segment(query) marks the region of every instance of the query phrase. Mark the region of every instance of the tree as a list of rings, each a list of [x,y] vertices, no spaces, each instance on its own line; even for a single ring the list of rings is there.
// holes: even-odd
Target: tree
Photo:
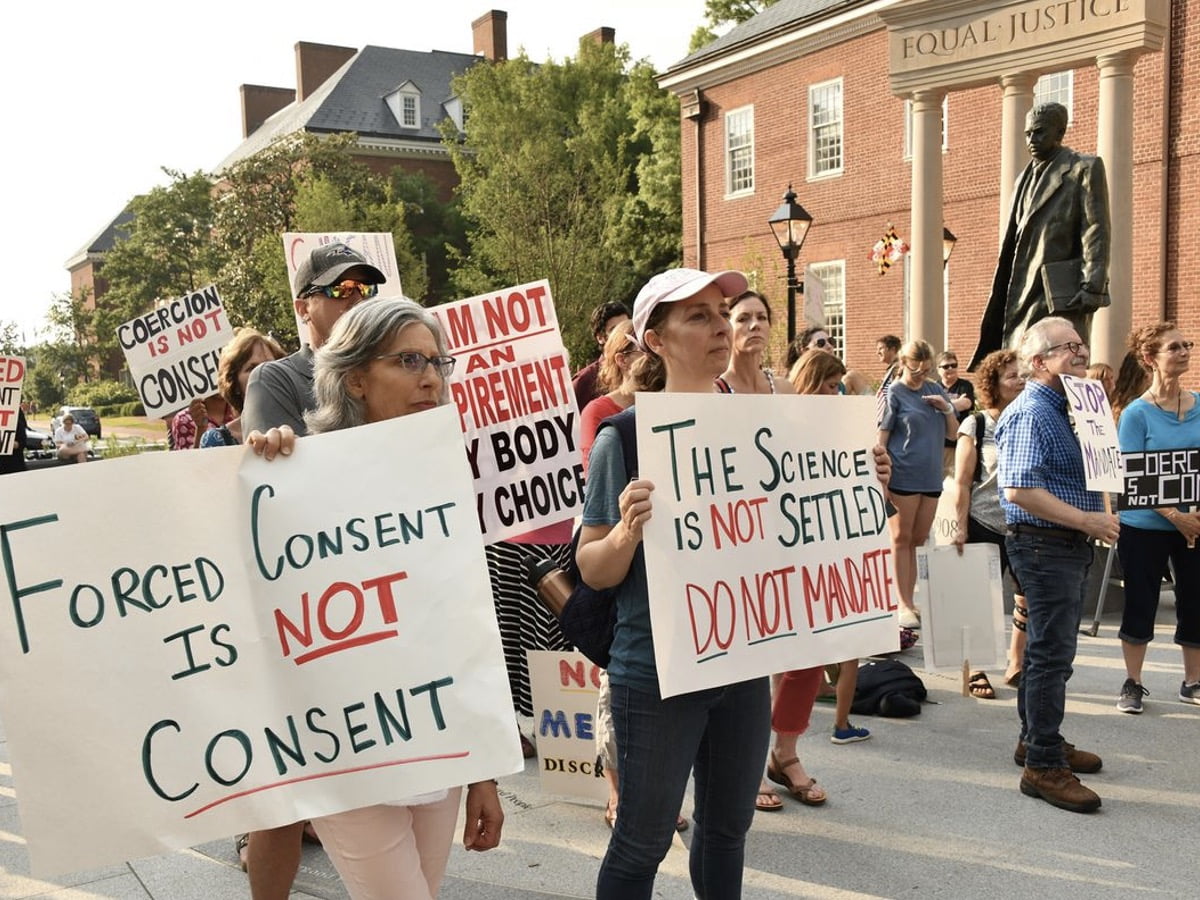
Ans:
[[[455,284],[463,295],[545,278],[549,280],[568,348],[577,360],[589,359],[596,351],[586,323],[591,309],[602,301],[628,300],[635,286],[655,271],[679,261],[681,241],[678,105],[656,85],[647,62],[629,68],[628,48],[584,41],[576,58],[536,65],[523,55],[502,63],[474,66],[455,81],[454,91],[463,101],[469,131],[463,144],[452,122],[443,123],[443,134],[461,180],[459,194],[468,227],[470,252],[452,252]]]
[[[718,38],[717,30],[729,24],[741,24],[774,4],[779,0],[706,0],[705,9],[707,24],[699,26],[692,35],[689,46],[689,53],[695,52]]]

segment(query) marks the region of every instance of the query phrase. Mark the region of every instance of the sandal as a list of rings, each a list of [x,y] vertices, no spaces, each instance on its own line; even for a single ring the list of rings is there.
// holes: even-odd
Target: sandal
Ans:
[[[773,789],[764,784],[760,784],[755,803],[755,809],[759,811],[768,812],[780,811],[783,805],[780,797]]]
[[[973,697],[980,699],[996,699],[996,694],[985,672],[979,671],[972,674],[968,681],[968,689]]]
[[[248,832],[235,836],[235,850],[237,854],[241,870],[244,872],[248,872],[248,856],[247,852],[249,837]]]
[[[675,827],[676,831],[681,833],[687,830],[689,826],[689,820],[681,814],[677,816]]]
[[[827,797],[823,790],[817,784],[816,779],[810,777],[807,783],[797,785],[786,773],[786,769],[792,765],[799,763],[798,757],[794,757],[780,763],[772,750],[771,758],[767,768],[767,777],[773,782],[786,788],[791,795],[804,805],[813,806],[821,806],[826,802]]]
[[[1021,677],[1021,670],[1019,669],[1005,678],[1005,684],[1015,688],[1019,688]]]
[[[604,819],[610,830],[615,828],[616,817],[617,813],[610,803],[607,803],[604,811]]]

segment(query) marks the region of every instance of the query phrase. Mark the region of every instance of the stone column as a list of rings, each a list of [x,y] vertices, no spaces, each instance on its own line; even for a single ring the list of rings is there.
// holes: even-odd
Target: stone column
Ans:
[[[1137,54],[1133,50],[1097,57],[1100,72],[1099,89],[1097,153],[1104,161],[1107,176],[1111,223],[1109,289],[1112,305],[1097,312],[1092,323],[1090,343],[1092,360],[1118,367],[1124,354],[1124,343],[1132,322],[1133,122],[1133,67]]]
[[[920,90],[912,95],[913,124],[912,195],[912,231],[909,261],[912,267],[910,283],[909,339],[925,339],[937,353],[945,347],[942,241],[943,217],[942,112],[943,90]]]
[[[1033,88],[1036,81],[1036,75],[1022,72],[1001,76],[1000,83],[1003,89],[1002,106],[1002,124],[999,193],[999,238],[997,246],[1002,243],[1008,222],[1014,186],[1019,174],[1030,159],[1024,136],[1025,119],[1033,104]]]

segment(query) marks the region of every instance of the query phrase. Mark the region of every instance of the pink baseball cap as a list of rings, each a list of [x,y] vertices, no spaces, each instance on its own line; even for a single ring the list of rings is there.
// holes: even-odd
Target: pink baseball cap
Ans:
[[[643,336],[652,313],[659,304],[674,302],[692,297],[711,284],[715,284],[725,297],[733,297],[748,289],[748,281],[743,273],[732,270],[710,273],[695,269],[682,267],[670,269],[652,277],[640,290],[634,302],[632,321],[634,333],[638,342],[644,345]]]

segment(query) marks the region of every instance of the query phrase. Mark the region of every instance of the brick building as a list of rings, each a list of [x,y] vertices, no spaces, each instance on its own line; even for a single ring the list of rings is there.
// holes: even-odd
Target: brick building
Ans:
[[[1110,291],[1114,302],[1136,324],[1171,317],[1190,335],[1200,334],[1200,255],[1188,227],[1200,209],[1200,0],[1078,0],[999,3],[956,0],[782,0],[670,68],[660,79],[681,101],[685,265],[750,270],[780,312],[786,297],[785,261],[766,223],[790,183],[813,221],[799,259],[807,279],[823,285],[826,324],[845,347],[847,364],[875,375],[874,343],[884,332],[923,337],[968,357],[975,345],[1015,177],[1027,158],[1020,140],[1024,114],[1036,100],[1059,99],[1072,111],[1065,144],[1107,158],[1115,245],[1126,233],[1127,259],[1114,252]],[[867,256],[890,222],[914,251],[882,277]],[[1099,316],[1092,332],[1097,359],[1118,353],[1127,325],[1118,318],[1106,326]],[[997,44],[1001,24],[1019,37],[1004,60],[988,63],[986,41]],[[943,268],[942,227],[958,239]],[[1121,155],[1128,157],[1128,195],[1121,205]],[[941,168],[940,190],[913,184]],[[776,357],[783,351],[783,328],[776,326]],[[929,61],[916,59],[918,43]],[[922,146],[941,147],[921,157]]]

